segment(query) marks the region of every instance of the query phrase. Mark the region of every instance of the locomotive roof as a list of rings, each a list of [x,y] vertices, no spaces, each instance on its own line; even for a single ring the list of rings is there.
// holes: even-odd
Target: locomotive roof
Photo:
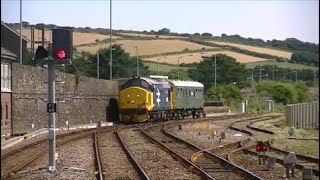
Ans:
[[[156,84],[163,83],[163,82],[167,83],[167,81],[162,79],[153,79],[144,77],[140,77],[140,79],[142,79],[146,81],[150,84]]]
[[[202,83],[194,81],[188,81],[174,80],[170,80],[170,82],[172,82],[175,86],[180,87],[199,87],[203,88],[204,86]]]

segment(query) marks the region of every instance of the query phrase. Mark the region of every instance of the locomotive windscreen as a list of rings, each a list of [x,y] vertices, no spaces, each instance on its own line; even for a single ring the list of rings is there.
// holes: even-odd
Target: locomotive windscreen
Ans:
[[[141,87],[145,89],[153,91],[151,90],[153,90],[153,86],[148,83],[148,82],[142,79],[138,78],[134,78],[132,79],[131,79],[126,82],[121,86],[121,90],[134,86],[136,86]]]

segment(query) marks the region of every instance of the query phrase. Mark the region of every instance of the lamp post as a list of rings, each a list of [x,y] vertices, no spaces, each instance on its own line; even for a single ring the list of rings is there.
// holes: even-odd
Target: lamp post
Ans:
[[[167,56],[163,57],[158,58],[157,63],[157,73],[159,76],[159,60],[162,58],[167,58]]]
[[[254,90],[253,79],[254,81],[254,71],[256,67],[252,69],[251,78],[251,82],[252,90]],[[259,75],[259,83],[261,80],[261,68],[259,65],[260,68],[259,72],[260,70]]]
[[[20,56],[19,58],[20,60],[20,64],[22,64],[22,57],[23,59],[22,55],[23,57],[22,52],[22,0],[20,0],[20,48],[19,46],[20,54],[19,52]]]
[[[180,78],[180,74],[179,73],[180,69],[179,66],[180,62],[180,58],[189,56],[193,56],[193,54],[189,55],[183,56],[179,56],[178,59],[178,81]]]
[[[112,0],[110,0],[110,80],[112,80]]]
[[[216,90],[216,54],[214,55],[215,57],[215,75],[214,84]]]
[[[139,65],[138,52],[138,47],[136,46],[132,46],[136,48],[136,52],[137,56],[136,54],[137,68],[137,77],[139,77]]]
[[[274,81],[274,72],[279,70],[275,69],[277,70],[274,70],[274,66],[272,66],[273,70],[272,71],[272,81]]]
[[[297,71],[293,71],[294,74],[295,72],[295,80],[297,83]]]
[[[259,82],[261,82],[261,78],[262,70],[260,65],[259,67],[260,71],[259,72]]]
[[[97,77],[99,80],[99,51],[97,51]]]

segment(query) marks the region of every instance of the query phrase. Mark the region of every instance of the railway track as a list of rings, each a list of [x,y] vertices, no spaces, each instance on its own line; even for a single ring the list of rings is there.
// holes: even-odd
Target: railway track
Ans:
[[[151,141],[141,132],[140,128],[126,128],[122,131],[120,131],[119,135],[124,142],[128,149],[136,160],[140,165],[149,177],[151,179],[200,179],[200,177],[193,173],[189,169],[182,166],[182,164],[177,161],[174,161],[171,156],[167,153],[165,149],[162,148],[155,144]]]
[[[305,167],[312,167],[312,169],[314,176],[319,176],[319,159],[306,156],[302,155],[296,154],[298,161],[296,165],[296,168],[301,170]],[[244,154],[247,156],[255,156],[255,159],[258,155],[258,154],[255,150],[255,146],[247,146],[243,144],[249,144],[247,143],[251,140],[250,139],[246,139],[240,142],[240,148],[236,142],[236,149],[228,154],[227,156],[230,161],[232,161],[232,155],[234,158],[235,154]],[[254,123],[262,121],[268,120],[270,119],[262,119],[258,120],[253,120],[246,125],[241,128],[233,126],[238,122],[233,123],[230,127],[241,132],[243,132],[247,133],[250,135],[258,134],[256,132],[269,134],[274,136],[274,132],[268,130],[257,128],[253,126]],[[276,161],[276,163],[282,166],[284,165],[283,162],[283,157],[287,155],[290,152],[279,149],[272,147],[272,143],[273,139],[271,139],[266,142],[268,146],[268,157],[274,157]],[[258,170],[257,169],[253,167],[253,168],[248,165],[245,166],[251,171],[255,172]],[[222,149],[221,147],[220,151],[224,151],[223,147]],[[263,176],[267,176],[270,174],[266,174]],[[242,123],[244,121],[238,121]],[[264,168],[263,171],[265,170]],[[260,174],[262,173],[257,173]]]
[[[43,142],[47,141],[47,139],[41,139],[41,140],[16,148],[10,152],[6,154],[1,157],[2,164],[1,169],[1,179],[6,179],[13,175],[37,160],[38,158],[42,156],[48,152],[47,146],[48,145]],[[59,147],[76,140],[90,136],[93,133],[94,129],[86,129],[88,130],[72,132],[58,136],[57,137],[57,147]],[[23,148],[25,147],[26,149]]]
[[[117,129],[115,133],[115,135],[117,139],[122,147],[125,153],[130,161],[134,166],[140,179],[144,180],[148,180],[150,179],[146,172],[144,171],[142,167],[138,162],[136,158],[134,156],[130,151],[126,144],[125,143],[123,139],[122,140],[119,134],[119,131],[123,129]]]
[[[169,152],[186,166],[192,167],[192,170],[199,175],[203,179],[217,179],[229,177],[233,177],[233,179],[261,179],[261,178],[239,167],[220,157],[198,147],[174,136],[164,130],[163,127],[158,125],[158,126],[149,127],[143,130],[144,134],[152,141],[160,145]],[[191,161],[192,155],[199,151],[202,151],[204,159],[201,159],[201,161],[195,162]]]
[[[95,131],[92,136],[93,140],[94,153],[95,159],[95,169],[97,173],[96,172],[96,177],[98,180],[102,180],[104,179],[103,177],[101,164],[101,160],[100,156],[101,157],[99,152],[100,152],[98,147],[98,143],[97,132]]]

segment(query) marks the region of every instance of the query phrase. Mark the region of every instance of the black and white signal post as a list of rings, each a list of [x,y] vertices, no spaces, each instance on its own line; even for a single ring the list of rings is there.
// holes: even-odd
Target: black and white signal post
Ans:
[[[57,28],[52,30],[52,44],[49,49],[50,49],[49,54],[44,47],[40,46],[37,49],[35,58],[38,63],[48,63],[48,93],[47,112],[49,117],[48,120],[48,129],[49,133],[48,137],[49,149],[49,163],[48,168],[50,172],[56,171],[56,164],[55,160],[56,148],[55,118],[55,114],[57,110],[57,106],[55,100],[55,77],[56,79],[55,68],[56,64],[70,64],[72,56],[72,31],[69,29]]]

